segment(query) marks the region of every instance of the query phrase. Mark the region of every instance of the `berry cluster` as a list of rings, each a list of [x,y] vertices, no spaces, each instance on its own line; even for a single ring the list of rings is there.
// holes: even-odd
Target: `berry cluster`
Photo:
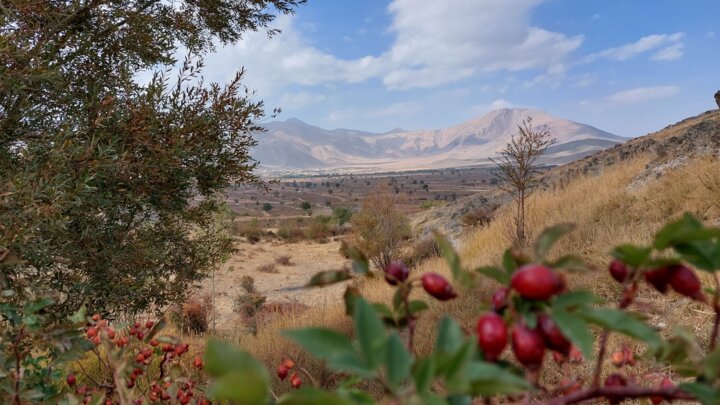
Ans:
[[[668,287],[670,287],[678,293],[682,295],[701,302],[707,302],[706,298],[702,291],[701,283],[698,277],[691,269],[684,265],[678,264],[673,264],[644,271],[643,275],[646,282],[660,293],[665,294],[668,292]],[[629,266],[619,260],[613,260],[609,266],[609,271],[612,277],[618,282],[623,283],[629,280],[633,280],[634,273]]]
[[[286,358],[280,364],[277,369],[277,375],[280,380],[284,380],[288,375],[291,370],[296,366],[292,359]],[[296,389],[300,388],[302,384],[302,380],[296,372],[293,372],[290,378],[290,382],[292,387]]]

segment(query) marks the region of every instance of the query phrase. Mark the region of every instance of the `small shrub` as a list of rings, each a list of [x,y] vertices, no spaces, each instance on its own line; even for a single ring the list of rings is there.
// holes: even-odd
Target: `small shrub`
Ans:
[[[265,202],[267,203],[263,203],[262,210],[266,212],[271,211],[273,208],[272,204]]]
[[[497,206],[493,205],[475,209],[463,215],[461,219],[462,226],[470,227],[487,226],[492,220]]]
[[[288,255],[281,255],[276,258],[275,261],[276,264],[286,266],[291,266],[295,264],[291,262],[291,257]]]
[[[267,298],[261,294],[255,292],[253,293],[247,293],[238,295],[235,299],[233,308],[235,312],[247,317],[254,317],[262,308],[265,303]]]
[[[300,240],[304,238],[304,231],[299,225],[295,224],[288,224],[282,226],[278,229],[277,236],[281,239],[288,242],[295,242]]]
[[[278,273],[275,263],[270,263],[263,265],[259,266],[256,270],[260,272],[267,273]]]
[[[199,334],[206,332],[208,330],[211,307],[210,297],[205,297],[203,298],[191,298],[182,305],[180,316],[181,326],[181,330]]]
[[[241,278],[241,287],[248,293],[252,293],[256,292],[255,286],[254,283],[254,278],[246,275]]]
[[[438,257],[442,256],[441,248],[434,237],[428,237],[421,240],[411,247],[403,260],[407,265],[412,267],[417,265],[430,258]]]

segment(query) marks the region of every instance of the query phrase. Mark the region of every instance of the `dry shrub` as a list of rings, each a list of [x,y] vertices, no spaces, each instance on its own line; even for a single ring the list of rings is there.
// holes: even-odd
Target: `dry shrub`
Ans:
[[[241,278],[241,287],[248,293],[255,293],[256,291],[254,283],[254,278],[246,275]]]
[[[209,325],[209,321],[212,310],[212,304],[210,296],[206,296],[201,299],[196,297],[191,298],[183,304],[179,315],[179,319],[181,331],[199,334],[207,332]]]
[[[288,242],[296,242],[304,239],[304,230],[298,224],[294,223],[290,223],[282,226],[278,229],[277,236],[281,239]]]
[[[279,272],[276,267],[275,263],[270,263],[263,265],[259,266],[256,270],[260,272],[267,273],[277,273]]]
[[[497,205],[491,205],[474,209],[468,212],[462,216],[461,221],[461,225],[468,227],[480,227],[489,225],[493,218],[494,214],[498,207]]]
[[[411,237],[411,229],[408,217],[398,208],[397,199],[394,194],[388,193],[386,188],[379,188],[368,195],[363,201],[360,212],[354,215],[351,221],[353,232],[352,243],[355,247],[364,252],[377,269],[384,269],[393,260],[398,258],[404,243]]]
[[[295,264],[291,262],[291,256],[287,255],[282,255],[275,258],[275,263],[279,265],[288,266],[292,266]]]
[[[264,233],[262,228],[258,224],[257,220],[253,220],[249,222],[235,223],[234,228],[234,232],[235,234],[245,238],[249,243],[256,243],[260,241]]]
[[[440,247],[434,237],[426,237],[413,245],[403,257],[402,260],[405,264],[411,267],[417,266],[419,264],[428,259],[441,256],[442,254]]]

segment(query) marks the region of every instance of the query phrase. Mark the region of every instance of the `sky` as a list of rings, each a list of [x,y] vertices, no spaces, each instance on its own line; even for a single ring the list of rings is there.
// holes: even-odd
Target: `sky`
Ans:
[[[720,87],[720,0],[310,0],[292,16],[281,16],[271,25],[283,31],[269,40],[265,32],[250,33],[234,46],[220,47],[206,58],[205,79],[226,83],[242,66],[246,69],[244,82],[268,108],[283,108],[277,119],[297,118],[324,128],[347,128],[377,132],[395,129],[440,129],[469,120],[495,109],[509,107],[536,108],[622,136],[639,136],[716,107],[712,94]]]

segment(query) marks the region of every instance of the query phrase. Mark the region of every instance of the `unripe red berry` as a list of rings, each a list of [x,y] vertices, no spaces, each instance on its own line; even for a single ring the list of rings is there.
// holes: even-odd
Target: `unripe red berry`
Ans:
[[[513,327],[512,334],[512,346],[515,356],[519,362],[532,371],[540,370],[545,354],[545,345],[542,337],[538,331],[529,329],[526,325],[521,324],[517,324]]]
[[[611,262],[609,266],[609,273],[617,282],[622,283],[628,278],[629,274],[629,270],[627,266],[621,261],[616,259]]]
[[[506,309],[508,305],[508,301],[509,289],[505,287],[502,287],[495,291],[491,297],[492,303],[492,308],[495,312],[500,313]]]
[[[73,386],[76,384],[76,376],[73,374],[69,374],[66,379],[67,384],[72,387]]]
[[[293,388],[298,389],[299,389],[302,383],[302,382],[299,376],[295,373],[294,372],[290,379],[291,384]]]
[[[426,292],[435,298],[441,301],[445,301],[457,297],[457,295],[452,286],[444,277],[436,273],[427,273],[422,276],[422,285]]]
[[[287,377],[288,373],[288,368],[282,364],[278,366],[277,373],[278,379],[279,377],[282,381],[283,380]]]
[[[650,284],[658,291],[663,294],[667,292],[669,280],[671,275],[667,267],[661,267],[654,270],[648,271],[644,273],[645,280]]]
[[[496,361],[499,356],[503,351],[507,343],[507,329],[503,320],[500,316],[494,313],[489,313],[480,317],[477,323],[478,346],[482,349],[485,360],[490,361]]]
[[[193,365],[198,369],[202,369],[203,368],[203,364],[202,360],[200,356],[196,356],[194,359]]]
[[[685,266],[681,265],[673,266],[669,269],[670,274],[669,283],[672,288],[677,292],[683,295],[699,301],[705,301],[705,297],[702,292],[700,280],[692,270]]]
[[[546,314],[541,314],[538,318],[539,331],[543,338],[548,348],[552,349],[565,355],[568,355],[572,347],[570,342],[562,333],[560,329],[551,317]]]
[[[148,320],[145,325],[146,328],[149,329],[153,327],[154,323],[153,321],[149,320]]]
[[[385,275],[385,279],[388,283],[392,285],[396,285],[405,281],[406,281],[409,276],[410,270],[406,265],[399,261],[395,261],[388,265],[384,270]]]
[[[514,273],[511,280],[511,287],[517,291],[523,298],[534,300],[547,300],[560,291],[564,287],[561,279],[556,273],[546,266],[535,264],[524,265]]]

